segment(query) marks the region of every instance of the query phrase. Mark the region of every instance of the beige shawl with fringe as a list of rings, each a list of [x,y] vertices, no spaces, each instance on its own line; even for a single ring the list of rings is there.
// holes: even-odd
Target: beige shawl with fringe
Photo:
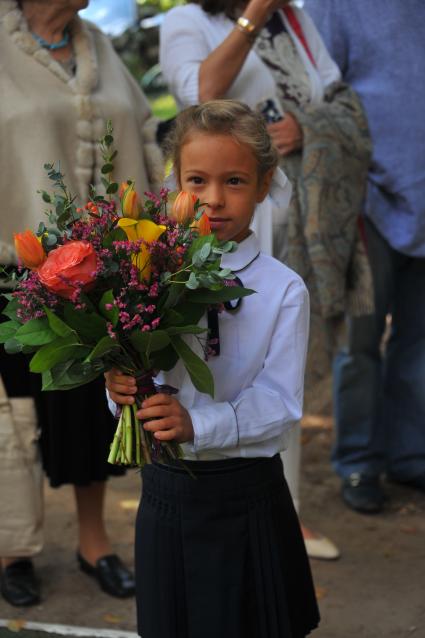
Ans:
[[[100,168],[103,162],[97,142],[104,133],[106,121],[111,118],[114,128],[115,143],[119,153],[115,161],[114,179],[118,181],[130,178],[135,180],[138,191],[157,190],[163,178],[162,156],[155,143],[156,121],[152,118],[147,100],[115,52],[108,38],[94,26],[76,17],[70,25],[77,72],[72,75],[32,38],[24,18],[15,0],[2,0],[0,4],[0,121],[1,133],[0,158],[0,265],[14,262],[13,233],[27,228],[36,229],[43,216],[43,204],[37,190],[52,190],[42,164],[60,162],[60,168],[71,191],[82,203],[87,200],[89,184],[100,181]]]

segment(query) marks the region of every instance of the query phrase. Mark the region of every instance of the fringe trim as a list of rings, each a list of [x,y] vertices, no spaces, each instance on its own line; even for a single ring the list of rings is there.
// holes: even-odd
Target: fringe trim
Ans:
[[[152,115],[143,125],[142,133],[144,153],[146,167],[149,183],[153,192],[158,193],[164,183],[165,175],[164,159],[163,154],[156,140],[156,136],[159,120]]]
[[[88,185],[92,180],[93,165],[95,167],[95,146],[104,129],[104,121],[98,112],[90,97],[98,82],[98,64],[92,29],[97,30],[95,26],[86,24],[77,15],[71,22],[69,26],[71,31],[77,67],[76,76],[70,76],[58,61],[54,59],[47,50],[42,48],[34,39],[29,31],[27,22],[19,8],[16,0],[3,0],[0,4],[0,17],[7,32],[18,47],[45,67],[69,87],[76,97],[77,117],[76,131],[77,137],[76,159],[75,172],[79,196],[84,200],[88,195]]]
[[[8,244],[0,239],[0,265],[4,266],[9,265],[17,265],[17,260],[15,252],[13,246]]]

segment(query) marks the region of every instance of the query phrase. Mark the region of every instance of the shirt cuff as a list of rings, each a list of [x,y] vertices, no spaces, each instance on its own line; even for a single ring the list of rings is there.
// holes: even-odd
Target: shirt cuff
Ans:
[[[209,449],[222,448],[232,448],[237,447],[239,440],[238,426],[236,414],[231,404],[226,402],[190,409],[188,410],[191,417],[194,433],[193,449],[195,453]]]

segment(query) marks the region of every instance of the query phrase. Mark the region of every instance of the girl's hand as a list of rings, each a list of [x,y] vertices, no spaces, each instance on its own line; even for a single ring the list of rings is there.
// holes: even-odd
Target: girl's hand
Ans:
[[[126,404],[132,404],[136,401],[133,395],[137,393],[137,387],[135,378],[124,374],[120,371],[116,369],[112,369],[105,373],[106,387],[112,400],[116,403],[121,405]]]
[[[303,143],[303,135],[301,127],[295,117],[290,113],[286,113],[283,119],[275,123],[269,124],[267,127],[269,133],[280,155],[285,156],[301,148]]]
[[[169,441],[173,440],[182,443],[194,440],[194,432],[190,414],[175,397],[165,394],[156,394],[143,401],[142,407],[137,413],[138,419],[152,419],[143,424],[144,429],[154,433],[154,437],[160,441]]]

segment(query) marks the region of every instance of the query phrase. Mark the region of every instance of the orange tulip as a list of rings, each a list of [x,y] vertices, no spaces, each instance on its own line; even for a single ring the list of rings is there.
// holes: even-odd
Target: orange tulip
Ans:
[[[137,220],[138,219],[142,209],[142,206],[138,195],[134,188],[135,184],[133,182],[128,183],[122,183],[120,187],[120,194],[122,209],[123,218],[124,217]]]
[[[183,191],[181,191],[177,196],[173,204],[169,217],[180,224],[184,224],[192,221],[195,216],[195,208],[194,208],[198,198],[194,194]]]
[[[32,269],[36,269],[42,265],[46,259],[46,254],[37,236],[30,230],[27,230],[23,232],[14,234],[14,242],[16,251],[19,259],[26,268]]]
[[[210,224],[209,219],[206,213],[203,213],[199,220],[195,221],[191,224],[191,227],[197,228],[200,236],[205,236],[211,234],[211,228]]]

